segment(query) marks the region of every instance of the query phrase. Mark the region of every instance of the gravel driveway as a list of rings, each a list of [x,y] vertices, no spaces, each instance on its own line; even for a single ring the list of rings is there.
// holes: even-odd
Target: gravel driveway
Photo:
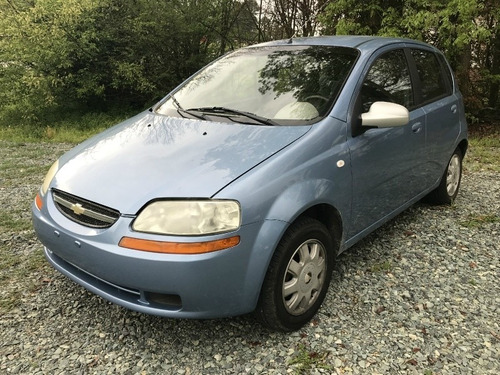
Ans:
[[[340,256],[328,295],[319,313],[310,325],[290,335],[267,332],[249,316],[209,321],[174,320],[139,314],[111,304],[89,293],[52,269],[42,258],[42,249],[30,227],[29,206],[51,162],[70,146],[58,144],[19,144],[0,142],[0,253],[2,267],[0,271],[0,373],[47,374],[162,374],[282,374],[289,373],[366,374],[500,374],[500,179],[497,173],[482,171],[465,171],[458,199],[453,207],[434,207],[419,203]]]

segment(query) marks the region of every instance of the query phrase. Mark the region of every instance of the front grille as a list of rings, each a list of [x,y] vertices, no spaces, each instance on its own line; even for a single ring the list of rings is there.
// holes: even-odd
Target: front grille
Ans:
[[[119,211],[110,208],[67,193],[53,188],[52,193],[53,199],[58,210],[65,216],[71,220],[76,222],[82,225],[94,228],[107,228],[112,226],[118,219],[120,215]]]

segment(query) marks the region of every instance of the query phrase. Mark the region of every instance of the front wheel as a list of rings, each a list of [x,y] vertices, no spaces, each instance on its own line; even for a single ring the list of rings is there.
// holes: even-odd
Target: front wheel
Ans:
[[[450,159],[447,167],[441,179],[440,185],[429,195],[431,202],[437,204],[451,204],[455,199],[458,193],[462,174],[462,163],[463,155],[461,150],[458,147],[454,152]]]
[[[284,331],[291,331],[299,329],[311,319],[318,310],[326,295],[331,277],[334,256],[332,239],[326,228],[317,220],[310,218],[303,218],[291,225],[281,240],[270,263],[264,282],[256,311],[257,316],[262,323],[273,330]]]

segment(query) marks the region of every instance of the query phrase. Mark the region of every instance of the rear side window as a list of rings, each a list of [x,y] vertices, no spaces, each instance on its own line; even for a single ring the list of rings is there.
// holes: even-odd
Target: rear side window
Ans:
[[[441,65],[434,53],[429,51],[412,49],[411,52],[414,59],[421,84],[421,88],[422,102],[425,103],[430,102],[451,94],[451,89],[449,80],[445,75]]]
[[[370,69],[365,79],[361,92],[363,112],[367,112],[372,104],[377,101],[383,101],[397,103],[411,109],[414,103],[411,78],[405,55],[403,50],[395,50],[384,54],[376,60]]]

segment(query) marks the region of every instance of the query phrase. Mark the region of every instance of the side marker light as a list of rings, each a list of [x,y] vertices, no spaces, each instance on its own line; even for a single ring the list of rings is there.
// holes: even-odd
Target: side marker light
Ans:
[[[136,250],[150,252],[174,254],[200,254],[223,250],[233,247],[239,244],[240,240],[240,236],[235,236],[233,237],[212,241],[202,242],[192,242],[188,243],[170,242],[157,241],[133,238],[131,237],[122,237],[119,243],[120,247]]]
[[[41,211],[43,206],[43,202],[41,197],[40,194],[41,193],[37,193],[36,197],[35,198],[35,204],[38,209],[39,210]]]

